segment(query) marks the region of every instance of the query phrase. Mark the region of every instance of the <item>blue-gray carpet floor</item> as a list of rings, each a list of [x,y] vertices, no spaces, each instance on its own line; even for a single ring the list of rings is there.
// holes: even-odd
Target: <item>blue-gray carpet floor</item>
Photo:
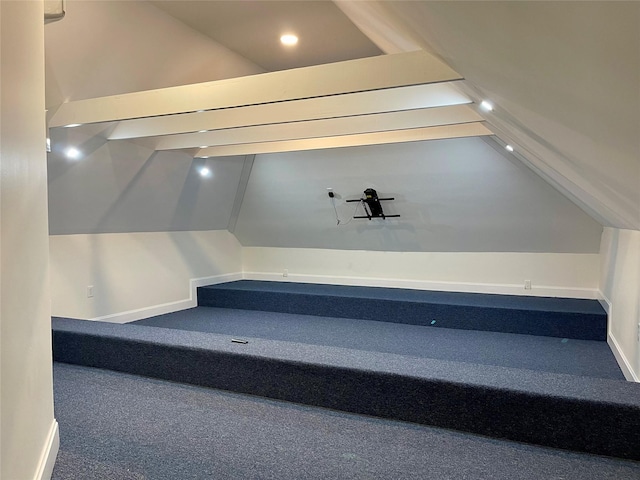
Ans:
[[[55,414],[59,423],[61,443],[53,480],[115,480],[262,479],[293,480],[316,479],[454,479],[533,480],[537,479],[592,480],[627,480],[640,478],[640,463],[534,446],[441,429],[344,413],[85,367],[54,363]]]
[[[608,345],[603,341],[580,340],[495,332],[463,330],[363,320],[207,307],[196,307],[191,309],[137,321],[130,324],[230,335],[255,342],[264,339],[337,347],[478,364],[527,369],[555,373],[563,373],[582,376],[625,380],[623,375]]]

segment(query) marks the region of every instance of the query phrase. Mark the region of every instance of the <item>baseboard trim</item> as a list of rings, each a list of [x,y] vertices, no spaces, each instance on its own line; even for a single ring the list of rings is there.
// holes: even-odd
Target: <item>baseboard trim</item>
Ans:
[[[441,282],[417,280],[397,279],[366,277],[338,276],[299,274],[290,273],[284,278],[282,273],[258,272],[244,272],[243,279],[253,280],[277,281],[345,285],[351,285],[377,287],[398,288],[454,292],[477,293],[548,297],[568,298],[597,299],[599,294],[596,289],[543,286],[535,286],[531,289],[525,290],[522,285],[508,284],[494,284],[451,282]]]
[[[197,288],[201,286],[240,280],[244,278],[242,273],[238,273],[224,274],[200,278],[190,279],[189,298],[167,303],[145,307],[138,309],[121,312],[98,317],[90,318],[91,321],[100,321],[123,324],[155,316],[174,312],[191,308],[197,306]]]
[[[599,290],[598,289],[596,299],[597,299],[607,314],[608,316],[608,320],[610,320],[611,314],[611,307],[612,309],[611,301]],[[610,322],[608,322],[608,325],[610,325]]]
[[[53,470],[58,452],[60,443],[59,436],[59,429],[58,422],[54,419],[53,419],[47,440],[41,456],[38,468],[34,477],[34,480],[50,480],[53,472]]]
[[[598,300],[607,314],[607,342],[626,380],[633,382],[640,382],[640,378],[634,372],[630,362],[628,360],[624,354],[618,342],[612,332],[611,325],[612,312],[613,308],[612,303],[601,291],[598,291]]]
[[[633,370],[630,363],[624,354],[617,341],[613,335],[610,332],[607,337],[607,342],[610,348],[624,375],[626,380],[640,383],[640,377],[637,376]]]

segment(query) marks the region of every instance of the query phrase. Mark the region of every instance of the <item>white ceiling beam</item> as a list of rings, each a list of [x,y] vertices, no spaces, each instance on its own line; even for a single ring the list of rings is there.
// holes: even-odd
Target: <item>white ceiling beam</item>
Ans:
[[[212,157],[259,154],[311,150],[368,145],[373,145],[430,140],[494,135],[482,122],[476,122],[463,124],[390,131],[385,132],[305,139],[221,146],[211,147],[201,149],[197,152],[196,157]]]
[[[126,120],[119,122],[109,137],[110,140],[115,140],[176,134],[229,128],[351,116],[425,108],[465,104],[471,103],[470,99],[449,83],[418,85],[300,100],[191,113]]]
[[[62,104],[51,118],[50,127],[111,121],[243,106],[285,101],[430,83],[444,82],[463,79],[460,75],[443,62],[425,51],[416,51],[360,59],[202,83],[77,101]]]
[[[196,147],[269,142],[324,137],[330,137],[437,126],[483,121],[482,117],[472,108],[466,105],[453,106],[356,116],[257,126],[219,130],[200,133],[192,133],[159,137],[155,150],[168,150],[192,148]]]

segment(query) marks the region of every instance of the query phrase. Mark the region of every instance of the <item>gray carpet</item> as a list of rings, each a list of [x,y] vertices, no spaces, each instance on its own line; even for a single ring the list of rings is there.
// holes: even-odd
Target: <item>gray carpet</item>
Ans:
[[[343,413],[84,367],[54,364],[54,385],[56,417],[60,425],[61,446],[53,476],[54,480],[83,479],[117,480],[234,479],[439,479],[530,479],[623,480],[640,478],[640,463],[537,447],[446,430]]]
[[[564,373],[582,376],[625,380],[623,375],[608,345],[604,342],[493,332],[451,329],[363,320],[207,307],[197,307],[187,310],[158,316],[134,322],[130,325],[142,325],[190,331],[197,331],[252,338],[257,338],[395,354],[469,363],[527,369],[555,373]]]

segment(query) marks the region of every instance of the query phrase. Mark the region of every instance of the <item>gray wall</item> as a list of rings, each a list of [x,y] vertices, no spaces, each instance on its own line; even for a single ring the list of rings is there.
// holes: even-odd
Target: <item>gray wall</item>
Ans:
[[[90,136],[79,129],[58,129],[51,134],[55,150],[48,155],[50,233],[55,234],[214,230],[227,229],[245,157],[232,157],[204,159],[194,159],[189,155],[177,152],[158,152],[127,141],[107,141],[99,136]],[[83,153],[79,160],[70,160],[64,154],[65,146],[75,146]],[[207,166],[213,175],[208,178],[201,177],[198,170],[199,166]]]
[[[471,138],[262,155],[256,157],[236,227],[235,234],[243,246],[256,246],[393,251],[527,252],[598,253],[602,227],[538,176],[488,139]],[[401,214],[401,218],[384,220],[352,220],[349,224],[337,226],[334,210],[327,195],[326,187],[334,188],[339,217],[345,222],[352,214],[356,204],[343,202],[349,198],[359,198],[365,188],[374,187],[381,196],[394,196],[396,201],[384,203],[385,212]]]

